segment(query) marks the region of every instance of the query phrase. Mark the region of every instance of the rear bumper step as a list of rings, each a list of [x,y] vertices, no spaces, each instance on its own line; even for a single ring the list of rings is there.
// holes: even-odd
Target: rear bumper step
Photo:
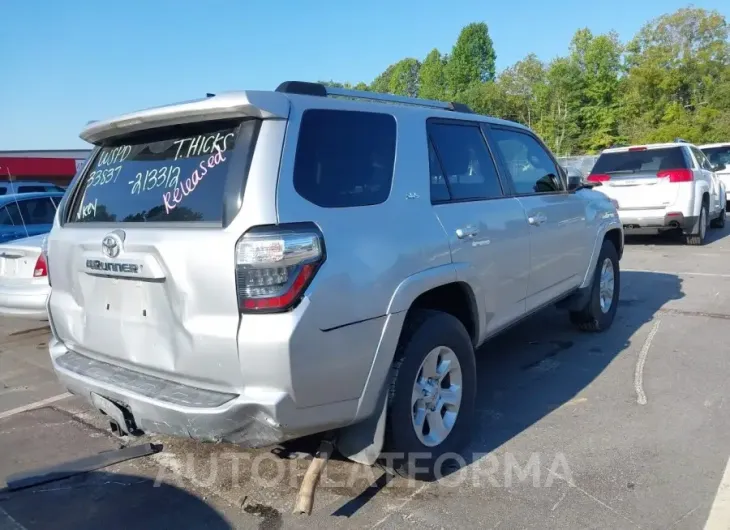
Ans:
[[[89,357],[70,350],[54,335],[49,343],[49,349],[54,368],[60,381],[71,393],[84,397],[99,412],[107,414],[94,395],[123,409],[129,424],[140,431],[194,439],[209,442],[228,442],[247,447],[262,447],[274,445],[291,439],[345,426],[351,422],[355,414],[358,401],[354,400],[298,409],[291,396],[283,390],[248,386],[240,395],[203,389],[156,377]]]
[[[262,447],[282,442],[295,436],[283,431],[276,418],[284,404],[285,396],[271,396],[271,402],[251,402],[241,396],[201,389],[154,377],[90,358],[72,351],[68,351],[60,356],[52,357],[55,370],[60,380],[71,392],[87,399],[96,410],[107,413],[97,407],[94,398],[96,394],[128,411],[135,426],[142,432],[189,438],[210,442],[226,441],[249,447]]]
[[[191,408],[216,408],[236,398],[235,394],[220,393],[193,387],[151,376],[115,365],[103,362],[70,351],[54,360],[58,367],[82,376],[94,379],[97,383],[112,385],[122,390],[174,405]]]

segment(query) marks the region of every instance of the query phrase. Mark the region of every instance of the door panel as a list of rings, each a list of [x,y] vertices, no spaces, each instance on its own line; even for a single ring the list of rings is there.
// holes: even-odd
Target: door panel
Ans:
[[[578,286],[582,279],[586,242],[584,204],[576,195],[570,194],[524,196],[518,199],[526,211],[530,228],[531,266],[528,290],[527,309],[529,311],[549,302],[567,291]]]
[[[486,316],[480,324],[480,341],[519,318],[525,313],[525,299],[530,266],[529,253],[529,229],[523,208],[518,200],[504,196],[503,187],[479,124],[439,120],[429,123],[429,150],[431,197],[435,212],[448,235],[453,262],[467,265],[459,268],[463,275],[462,280],[472,286],[478,299],[483,301]]]
[[[542,144],[529,131],[491,126],[487,131],[490,144],[500,163],[500,169],[509,181],[512,189],[527,215],[530,235],[530,274],[527,291],[526,310],[531,311],[576,288],[582,279],[584,260],[590,242],[587,232],[584,201],[576,194],[568,192],[553,158]]]
[[[524,210],[517,199],[506,198],[495,200],[435,205],[434,210],[449,236],[453,262],[468,264],[466,277],[460,279],[475,287],[475,295],[484,300],[487,320],[483,323],[486,334],[491,334],[522,316],[526,310],[525,301],[529,275],[529,232]]]

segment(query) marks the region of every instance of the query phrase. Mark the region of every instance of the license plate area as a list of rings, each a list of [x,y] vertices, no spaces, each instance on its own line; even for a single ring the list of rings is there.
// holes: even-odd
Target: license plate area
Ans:
[[[18,270],[18,264],[19,260],[16,258],[1,257],[0,260],[0,276],[8,278],[16,277]]]
[[[92,304],[99,313],[109,317],[117,317],[126,321],[147,321],[151,316],[148,311],[149,305],[147,286],[144,282],[115,278],[105,278],[96,277],[91,295],[96,303]]]

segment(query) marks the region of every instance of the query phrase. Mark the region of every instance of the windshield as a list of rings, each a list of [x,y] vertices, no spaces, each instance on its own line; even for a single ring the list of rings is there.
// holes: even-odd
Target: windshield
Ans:
[[[177,128],[171,133],[150,133],[134,141],[101,148],[80,185],[82,192],[75,198],[68,222],[86,223],[91,222],[218,222],[222,220],[224,187],[229,166],[241,123],[226,122]]]
[[[724,146],[705,148],[701,149],[705,154],[713,166],[723,164],[730,167],[730,145],[726,145],[728,146]]]
[[[656,172],[661,170],[678,169],[689,169],[681,148],[677,147],[671,147],[636,151],[607,152],[601,154],[592,170],[592,174],[604,174],[625,172],[629,173],[648,172]]]

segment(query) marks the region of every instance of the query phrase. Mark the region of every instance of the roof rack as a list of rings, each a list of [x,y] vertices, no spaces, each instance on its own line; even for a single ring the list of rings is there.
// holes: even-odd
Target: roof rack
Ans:
[[[277,92],[292,94],[306,95],[324,97],[331,96],[335,96],[403,104],[442,109],[456,112],[469,113],[474,113],[466,104],[455,102],[447,102],[387,94],[358,90],[332,87],[319,83],[296,81],[285,81],[276,88]]]

